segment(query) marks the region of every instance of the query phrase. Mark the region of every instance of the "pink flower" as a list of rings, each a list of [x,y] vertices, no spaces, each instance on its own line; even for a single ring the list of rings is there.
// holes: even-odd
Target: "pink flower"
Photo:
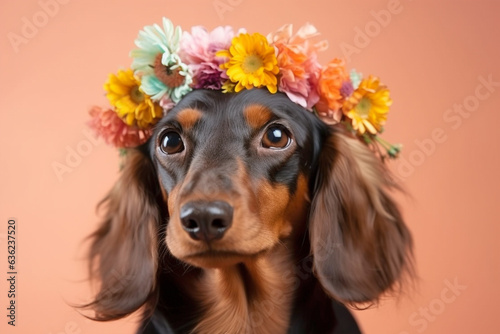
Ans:
[[[191,29],[191,33],[185,31],[180,42],[180,55],[183,62],[187,63],[189,68],[192,72],[194,81],[193,88],[198,89],[211,89],[220,90],[223,82],[227,79],[225,71],[219,67],[226,60],[215,55],[217,51],[229,49],[232,39],[235,35],[231,27],[227,26],[224,27],[220,26],[209,32],[203,26],[196,26]]]
[[[267,37],[269,43],[276,44],[282,43],[288,46],[298,53],[303,53],[309,56],[312,53],[317,53],[326,50],[328,47],[328,42],[324,40],[311,44],[309,40],[319,35],[316,28],[312,24],[307,23],[299,29],[295,35],[292,35],[293,27],[291,24],[284,25],[274,33],[270,33]]]
[[[98,137],[101,136],[107,144],[111,144],[119,148],[126,148],[135,147],[140,145],[147,141],[152,134],[152,129],[140,129],[126,125],[113,109],[105,109],[95,106],[88,111],[92,119],[87,123],[96,133]]]
[[[285,93],[294,102],[310,110],[319,100],[319,96],[317,88],[321,67],[317,59],[317,52],[325,50],[328,46],[325,40],[312,44],[309,40],[318,35],[316,28],[308,23],[300,28],[295,35],[292,35],[292,25],[289,24],[282,27],[277,31],[267,36],[268,41],[274,44],[277,50],[277,59],[281,75],[279,81],[279,90]]]

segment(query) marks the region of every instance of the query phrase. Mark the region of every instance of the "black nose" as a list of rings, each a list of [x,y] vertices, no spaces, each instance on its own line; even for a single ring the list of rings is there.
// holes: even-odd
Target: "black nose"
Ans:
[[[192,239],[199,240],[203,240],[207,242],[221,238],[231,225],[233,216],[233,207],[226,202],[222,201],[192,201],[183,205],[180,211],[180,217],[183,229],[188,232]]]

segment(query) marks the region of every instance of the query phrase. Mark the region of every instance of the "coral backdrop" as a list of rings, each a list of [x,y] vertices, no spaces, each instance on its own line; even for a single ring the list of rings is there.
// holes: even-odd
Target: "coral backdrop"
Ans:
[[[201,24],[211,29],[219,25],[243,26],[250,32],[270,33],[288,22],[298,26],[308,22],[313,23],[330,43],[330,48],[319,57],[323,64],[334,57],[344,57],[349,68],[378,75],[390,88],[394,102],[383,138],[404,144],[402,158],[390,165],[410,196],[399,196],[402,208],[415,238],[415,251],[419,276],[417,291],[398,300],[384,300],[378,308],[354,312],[365,332],[383,334],[497,333],[498,329],[500,221],[497,213],[500,196],[500,153],[497,127],[500,122],[500,47],[498,42],[500,1],[420,0],[288,1],[248,0],[172,1],[168,0],[116,1],[25,0],[0,3],[1,142],[0,213],[0,332],[5,333],[71,334],[76,333],[134,333],[135,317],[112,323],[94,323],[81,316],[67,304],[88,301],[90,288],[85,280],[84,239],[97,225],[95,206],[118,177],[118,152],[90,136],[86,129],[87,111],[91,104],[105,104],[102,86],[109,73],[130,66],[129,51],[138,32],[143,26],[159,22],[164,15],[185,29]],[[9,218],[16,218],[16,327],[7,324],[10,304],[7,259],[7,229]]]

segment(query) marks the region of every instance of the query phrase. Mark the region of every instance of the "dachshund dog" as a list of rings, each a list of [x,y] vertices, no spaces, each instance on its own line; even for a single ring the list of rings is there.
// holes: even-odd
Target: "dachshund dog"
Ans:
[[[344,304],[355,305],[377,301],[382,294],[398,289],[402,280],[412,269],[412,238],[390,193],[394,187],[381,160],[365,144],[345,130],[327,124],[280,93],[272,94],[264,89],[253,89],[234,94],[199,89],[188,94],[160,120],[148,142],[128,152],[121,176],[100,206],[106,213],[100,227],[93,235],[89,254],[91,274],[101,282],[95,299],[90,304],[97,320],[114,320],[142,310],[144,318],[139,333],[255,334],[306,333],[360,333],[359,328]]]

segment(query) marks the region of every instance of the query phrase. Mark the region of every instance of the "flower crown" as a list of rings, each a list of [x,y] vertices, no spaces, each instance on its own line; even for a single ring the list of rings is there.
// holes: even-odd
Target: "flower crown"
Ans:
[[[154,124],[189,92],[194,89],[204,89],[219,90],[225,93],[237,93],[245,89],[266,87],[271,93],[281,92],[286,94],[290,100],[313,112],[328,124],[339,124],[360,137],[382,157],[397,157],[401,145],[393,145],[381,139],[378,134],[382,132],[392,101],[387,87],[380,82],[379,78],[372,76],[364,77],[354,70],[347,71],[342,60],[334,59],[322,67],[317,60],[317,53],[329,47],[326,41],[313,41],[319,34],[314,26],[306,24],[293,34],[292,25],[285,25],[275,32],[264,36],[258,33],[249,34],[241,28],[236,34],[230,26],[218,27],[211,31],[199,26],[193,27],[190,33],[174,26],[170,20],[163,18],[163,27],[155,24],[140,31],[134,45],[138,47],[129,53],[133,60],[130,69],[121,70],[114,74],[110,74],[104,88],[112,108],[92,107],[90,113],[92,118],[89,124],[107,143],[119,148],[136,147],[146,142],[151,135]],[[381,151],[380,147],[386,150],[387,156]]]

